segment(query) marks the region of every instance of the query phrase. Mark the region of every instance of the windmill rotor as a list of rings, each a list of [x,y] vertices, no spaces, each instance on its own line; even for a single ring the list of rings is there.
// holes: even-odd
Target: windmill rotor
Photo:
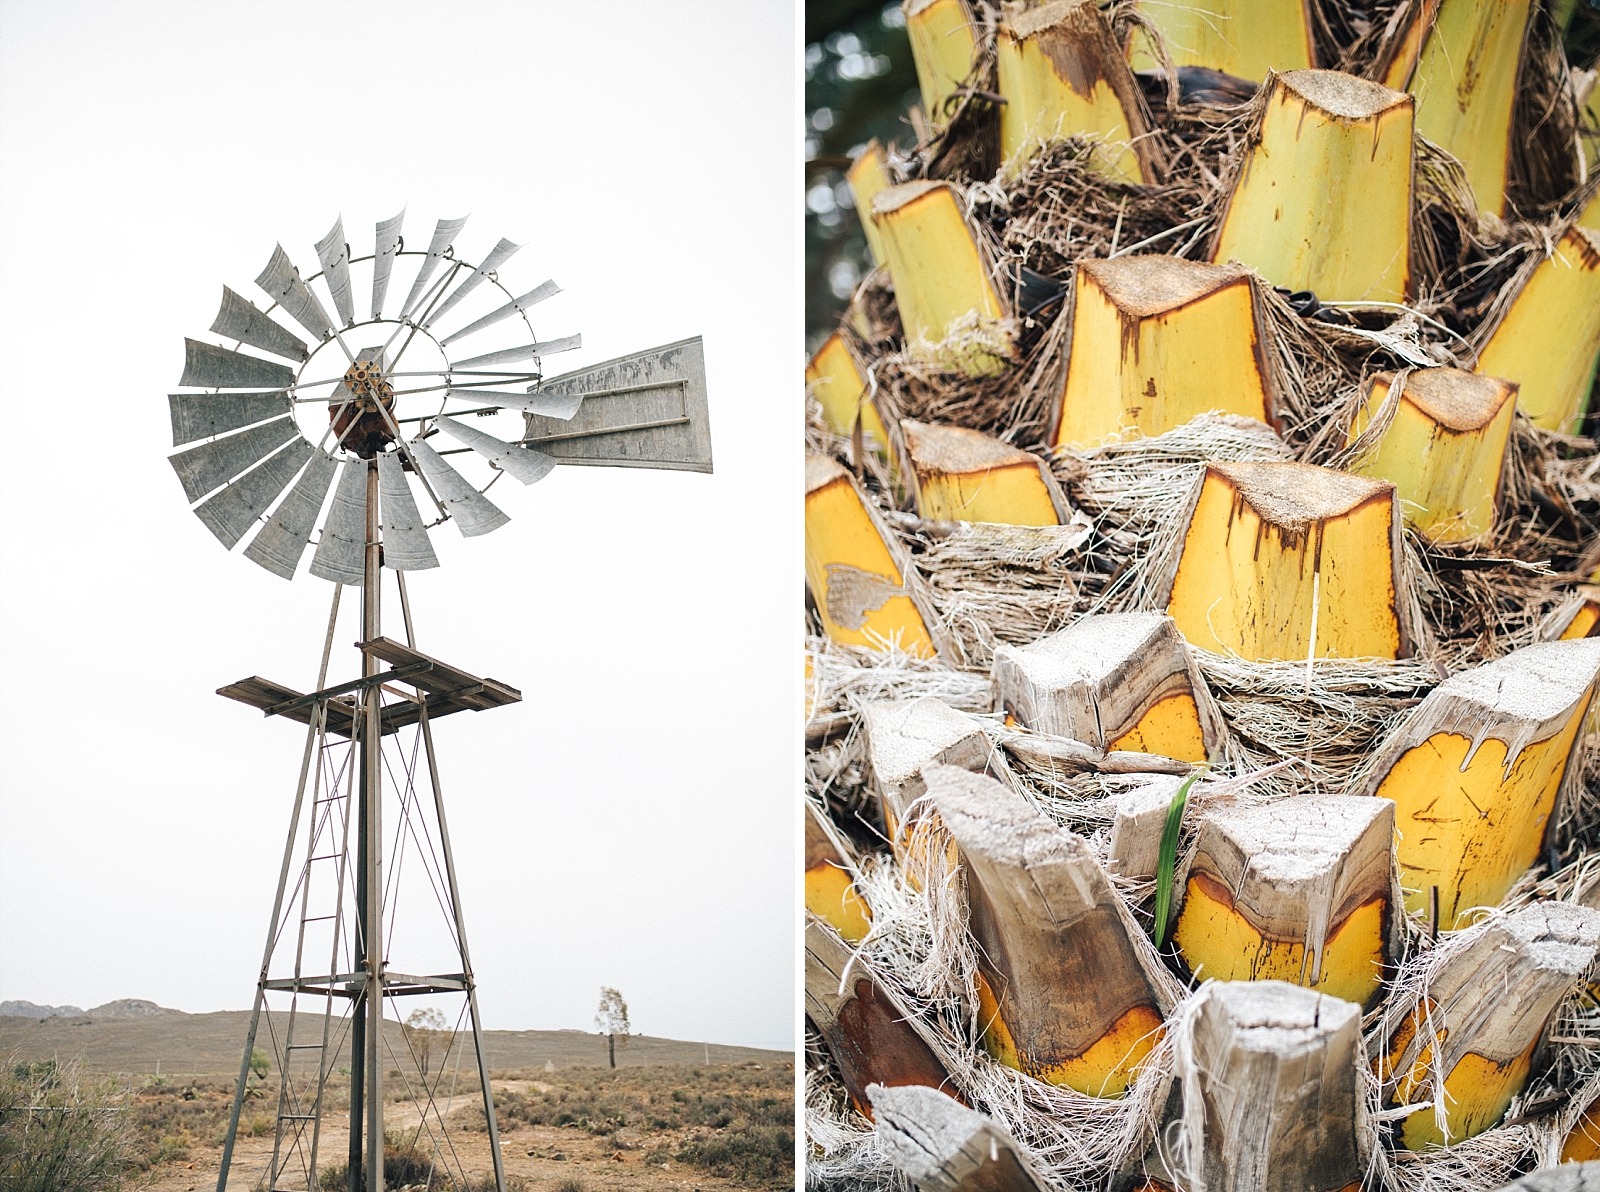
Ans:
[[[529,485],[549,474],[556,461],[546,453],[463,422],[505,413],[566,421],[578,414],[582,393],[541,393],[544,357],[581,347],[579,334],[539,340],[529,310],[561,291],[552,280],[516,295],[500,279],[499,270],[522,246],[503,238],[476,264],[455,251],[466,219],[438,220],[425,250],[405,249],[402,214],[376,224],[372,254],[353,257],[340,217],[314,248],[321,269],[305,279],[280,243],[254,282],[271,302],[263,308],[226,285],[211,331],[223,344],[188,338],[180,391],[169,395],[175,453],[170,458],[192,510],[221,542],[275,574],[291,579],[314,544],[311,573],[338,582],[361,584],[362,527],[351,504],[361,463],[378,460],[385,565],[400,571],[438,566],[428,533],[450,519],[467,538],[490,532],[510,520],[484,493],[504,472]],[[400,312],[385,314],[391,279],[414,261],[416,269]],[[357,270],[371,272],[371,316],[356,319]],[[470,478],[447,454],[476,457],[477,475]],[[440,433],[455,446],[442,450],[426,442]]]

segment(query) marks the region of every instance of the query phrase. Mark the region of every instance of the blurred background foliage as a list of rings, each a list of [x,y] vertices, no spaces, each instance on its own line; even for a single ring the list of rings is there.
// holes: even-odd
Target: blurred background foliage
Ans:
[[[917,81],[899,0],[808,0],[805,19],[805,241],[807,353],[813,352],[836,326],[854,288],[870,269],[866,243],[843,176],[853,154],[872,139],[909,145],[915,138],[905,113],[917,102]]]

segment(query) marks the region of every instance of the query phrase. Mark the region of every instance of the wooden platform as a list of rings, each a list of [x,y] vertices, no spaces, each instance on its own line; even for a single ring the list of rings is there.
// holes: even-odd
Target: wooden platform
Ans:
[[[479,711],[521,701],[520,691],[492,679],[481,678],[420,653],[399,642],[381,637],[357,645],[363,652],[392,666],[388,671],[307,694],[254,675],[218,689],[218,694],[258,708],[268,716],[279,715],[309,725],[319,702],[327,706],[326,730],[331,735],[353,737],[360,690],[376,681],[399,700],[384,704],[381,713],[381,731],[385,736],[420,721],[425,708],[430,721],[463,710]],[[413,696],[394,689],[399,683],[417,692]]]

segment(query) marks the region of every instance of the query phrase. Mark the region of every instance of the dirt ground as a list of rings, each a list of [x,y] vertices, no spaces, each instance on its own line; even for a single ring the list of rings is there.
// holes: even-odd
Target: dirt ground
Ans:
[[[700,1189],[706,1192],[750,1187],[745,1183],[721,1178],[671,1160],[648,1162],[645,1152],[664,1145],[675,1151],[694,1131],[638,1134],[636,1139],[622,1138],[628,1148],[619,1150],[610,1139],[569,1127],[514,1126],[502,1136],[502,1156],[509,1183],[520,1177],[531,1192],[553,1190],[564,1181],[577,1179],[585,1190],[596,1192],[658,1192]],[[140,1192],[213,1192],[220,1169],[221,1148],[193,1146],[190,1160],[158,1167],[149,1174]],[[229,1187],[253,1189],[271,1156],[272,1138],[246,1138],[237,1143]],[[491,1168],[486,1134],[469,1132],[456,1138],[468,1176],[489,1175]],[[329,1156],[341,1156],[347,1147],[348,1129],[325,1128],[322,1145]],[[397,1124],[405,1116],[397,1111],[390,1125]],[[502,1082],[494,1082],[498,1096]]]

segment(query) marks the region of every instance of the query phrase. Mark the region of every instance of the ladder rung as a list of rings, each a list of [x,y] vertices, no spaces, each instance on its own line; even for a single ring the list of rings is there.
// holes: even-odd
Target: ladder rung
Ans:
[[[313,862],[329,859],[338,859],[343,857],[344,853],[333,853],[331,854],[324,854],[311,857],[309,861]]]
[[[301,921],[307,923],[330,920],[338,916],[334,914],[328,914],[330,915],[313,916],[307,917]]]
[[[292,1120],[302,1120],[309,1121],[316,1120],[317,1115],[311,1114],[281,1114],[278,1119],[279,1121]]]
[[[325,1045],[321,1043],[314,1043],[310,1044],[290,1044],[286,1045],[286,1050],[309,1049],[322,1049]]]

